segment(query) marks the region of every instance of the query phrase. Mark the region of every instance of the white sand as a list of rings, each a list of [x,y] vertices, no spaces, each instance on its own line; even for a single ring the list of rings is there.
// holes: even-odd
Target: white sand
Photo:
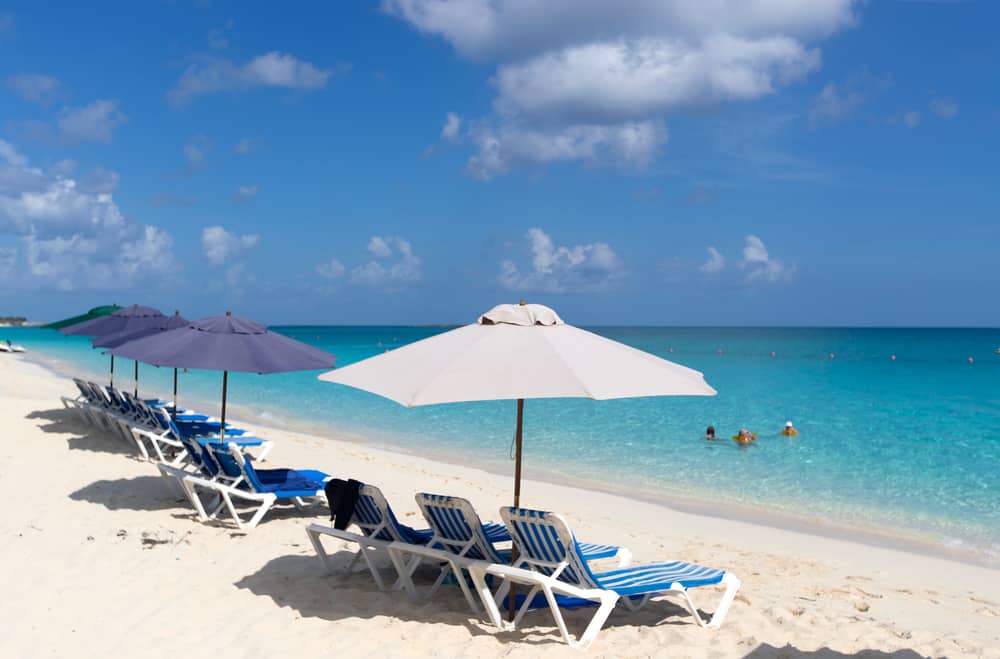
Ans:
[[[460,594],[447,587],[429,601],[413,603],[400,593],[380,593],[366,572],[326,577],[304,534],[307,517],[293,511],[272,513],[248,535],[227,524],[201,524],[150,464],[138,461],[113,439],[91,432],[61,409],[58,396],[75,394],[72,383],[14,355],[0,355],[0,422],[4,450],[0,451],[0,561],[2,578],[0,656],[203,656],[217,652],[246,657],[379,656],[584,656],[562,645],[547,613],[531,614],[523,631],[498,633],[468,613]],[[640,562],[677,557],[732,571],[744,581],[741,592],[721,630],[698,629],[677,605],[657,602],[638,614],[617,610],[586,656],[781,657],[818,652],[823,657],[875,649],[900,656],[1000,656],[1000,571],[932,557],[681,512],[563,486],[527,480],[522,503],[565,512],[582,538],[625,543]],[[486,518],[509,499],[510,479],[469,468],[297,433],[256,428],[277,443],[270,466],[307,467],[378,484],[404,521],[421,526],[412,493],[423,490],[467,496]],[[719,592],[702,588],[693,595],[706,612],[713,607]],[[589,611],[569,615],[578,630]]]

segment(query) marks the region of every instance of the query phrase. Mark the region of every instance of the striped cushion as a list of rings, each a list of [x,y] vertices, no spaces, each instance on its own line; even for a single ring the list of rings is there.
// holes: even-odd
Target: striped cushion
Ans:
[[[723,571],[681,561],[671,561],[619,569],[593,574],[594,579],[600,587],[611,590],[623,596],[663,591],[668,590],[672,584],[677,583],[686,588],[715,584],[721,582],[725,574]]]

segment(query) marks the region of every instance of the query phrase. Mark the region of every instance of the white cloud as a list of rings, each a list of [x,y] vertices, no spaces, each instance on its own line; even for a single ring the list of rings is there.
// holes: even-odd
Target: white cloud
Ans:
[[[446,121],[441,131],[441,138],[450,142],[454,142],[458,140],[460,130],[462,122],[461,117],[457,114],[449,111],[446,116]]]
[[[253,148],[255,141],[254,139],[247,137],[243,137],[238,141],[234,147],[234,152],[238,155],[248,155]]]
[[[543,54],[524,62],[502,66],[496,77],[497,96],[496,105],[501,114],[546,118],[562,117],[585,122],[616,122],[641,119],[673,109],[709,104],[722,101],[752,99],[772,93],[780,86],[798,80],[820,66],[819,50],[805,48],[794,39],[783,37],[752,39],[720,35],[708,37],[696,44],[670,39],[642,39],[590,43]]]
[[[484,180],[518,166],[570,161],[611,162],[633,166],[633,159],[619,157],[613,135],[628,134],[633,127],[657,127],[656,134],[665,137],[664,114],[675,110],[762,97],[805,77],[819,67],[822,55],[813,42],[853,23],[854,0],[817,0],[807,3],[767,0],[744,2],[672,0],[636,0],[625,5],[598,0],[551,0],[542,5],[532,0],[383,0],[383,10],[413,25],[419,32],[444,38],[463,56],[497,63],[497,70],[491,81],[496,93],[493,117],[473,123],[490,127],[471,131],[470,140],[476,150],[467,170]],[[639,138],[636,161],[655,157],[649,131]],[[537,153],[519,146],[526,140],[542,145]]]
[[[377,236],[373,236],[370,240],[367,247],[368,251],[378,258],[386,258],[392,255],[392,250],[388,243],[387,239]]]
[[[374,258],[353,268],[350,274],[350,279],[352,283],[375,287],[392,286],[421,279],[420,259],[413,253],[411,244],[400,236],[373,236],[368,243],[367,249]]]
[[[223,27],[211,29],[208,34],[207,39],[210,48],[214,50],[222,50],[228,47],[229,43],[229,35],[232,31],[235,25],[235,21],[230,18]]]
[[[758,236],[748,235],[745,239],[743,251],[743,260],[740,265],[748,270],[747,281],[758,281],[775,282],[790,278],[796,271],[796,265],[787,265],[771,256],[762,240]]]
[[[701,271],[709,274],[716,273],[724,269],[725,265],[725,257],[713,246],[709,246],[707,250],[709,257],[702,265],[700,268]]]
[[[259,242],[259,235],[255,234],[238,235],[230,232],[221,226],[211,226],[203,229],[201,242],[204,253],[210,263],[220,265],[230,259],[256,247]]]
[[[71,159],[67,158],[56,162],[49,170],[52,175],[58,177],[70,177],[76,170],[77,166],[77,162]]]
[[[909,128],[914,128],[920,125],[921,121],[921,114],[916,111],[908,111],[903,114],[902,119],[905,126]]]
[[[46,172],[32,166],[8,143],[0,141],[0,156],[6,164],[0,166],[0,235],[10,235],[20,240],[23,248],[9,258],[23,258],[21,265],[15,269],[16,284],[22,288],[54,288],[62,290],[126,288],[145,278],[166,276],[176,268],[170,234],[154,226],[137,224],[126,219],[110,193],[117,181],[117,176],[99,167],[82,182],[69,177],[72,170],[61,161],[55,171]]]
[[[351,67],[344,63],[337,64],[334,68],[322,69],[309,62],[302,61],[290,54],[272,51],[242,63],[219,57],[209,57],[188,66],[176,84],[167,94],[169,101],[177,106],[185,106],[198,96],[217,92],[243,90],[258,87],[282,88],[304,90],[314,90],[324,88],[331,76],[346,74]]]
[[[815,126],[825,122],[837,122],[852,114],[863,102],[865,97],[859,89],[849,86],[840,86],[836,83],[832,82],[825,85],[814,101],[809,117],[811,126]]]
[[[572,125],[559,129],[535,129],[507,123],[496,126],[481,124],[472,133],[477,152],[467,161],[467,172],[475,178],[486,180],[508,172],[517,165],[581,161],[591,164],[610,163],[638,168],[642,168],[654,158],[658,150],[668,139],[666,128],[658,120],[614,125]]]
[[[256,184],[251,186],[239,186],[234,198],[235,202],[242,202],[249,201],[255,198],[259,192],[259,188]]]
[[[28,163],[27,158],[18,152],[13,145],[0,138],[0,159],[2,159],[9,165],[16,167],[23,167]]]
[[[624,265],[621,259],[608,244],[601,242],[571,246],[556,246],[548,234],[539,228],[532,228],[526,233],[532,255],[530,270],[522,271],[514,261],[509,259],[501,261],[501,271],[497,280],[503,287],[513,291],[555,293],[575,293],[603,291],[608,289],[624,276]]]
[[[5,82],[8,89],[22,100],[47,107],[56,101],[63,91],[63,85],[59,80],[51,76],[39,74],[21,74],[8,77]]]
[[[111,141],[113,129],[128,120],[127,116],[118,109],[118,99],[100,99],[86,106],[71,108],[64,108],[57,122],[60,135],[63,140],[70,142],[96,142],[107,143]]]
[[[932,113],[943,119],[949,120],[954,118],[959,113],[959,104],[955,99],[947,97],[936,97],[930,101],[929,107]]]
[[[346,272],[346,267],[336,258],[331,259],[316,266],[316,273],[322,277],[329,280],[333,280],[341,278]]]

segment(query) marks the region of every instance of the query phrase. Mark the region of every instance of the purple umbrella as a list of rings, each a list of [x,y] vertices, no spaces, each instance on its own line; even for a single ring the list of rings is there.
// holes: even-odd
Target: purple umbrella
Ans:
[[[92,346],[96,348],[112,348],[137,339],[186,326],[190,324],[189,320],[179,315],[179,311],[175,310],[175,314],[171,316],[138,316],[130,317],[122,329],[116,332],[95,337],[92,341]],[[135,380],[134,394],[138,398],[138,360],[136,360],[134,376]],[[174,368],[174,408],[176,411],[177,385],[177,369]]]
[[[65,327],[58,330],[64,335],[77,336],[101,336],[119,332],[123,330],[129,322],[147,320],[158,318],[165,318],[163,313],[154,308],[137,305],[131,306],[119,309],[111,314]],[[113,387],[114,363],[114,355],[111,355],[110,383]]]
[[[224,429],[229,371],[264,374],[302,370],[315,370],[332,367],[335,361],[334,355],[312,346],[271,331],[259,323],[234,316],[227,312],[225,316],[208,317],[194,322],[185,327],[163,332],[123,344],[110,350],[114,354],[159,366],[223,371],[222,407],[221,420]]]

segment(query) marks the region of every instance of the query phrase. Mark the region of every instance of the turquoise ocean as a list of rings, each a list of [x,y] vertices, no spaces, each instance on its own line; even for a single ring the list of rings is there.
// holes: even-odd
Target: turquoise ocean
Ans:
[[[611,401],[529,400],[525,412],[525,477],[564,481],[723,516],[746,517],[839,533],[855,530],[860,536],[921,546],[993,564],[1000,564],[1000,354],[1000,329],[628,328],[597,327],[591,330],[703,372],[719,396],[656,398]],[[272,375],[232,374],[230,380],[231,419],[253,415],[267,422],[329,435],[348,435],[373,444],[510,474],[514,402],[467,403],[408,409],[370,394],[318,381],[315,372]],[[272,328],[335,353],[339,367],[445,330],[441,328],[310,326]],[[29,355],[64,373],[83,374],[105,383],[109,360],[84,339],[35,328],[0,329],[0,338],[26,345]],[[180,375],[180,402],[217,415],[222,376],[218,373],[192,372]],[[140,392],[169,397],[172,370],[141,366]],[[758,432],[758,442],[743,449],[728,438],[742,426]],[[116,359],[116,382],[131,387],[132,362]],[[801,432],[797,438],[782,437],[779,430],[791,419]],[[720,440],[708,443],[703,435],[708,424],[716,426]],[[337,473],[335,465],[309,465]]]

